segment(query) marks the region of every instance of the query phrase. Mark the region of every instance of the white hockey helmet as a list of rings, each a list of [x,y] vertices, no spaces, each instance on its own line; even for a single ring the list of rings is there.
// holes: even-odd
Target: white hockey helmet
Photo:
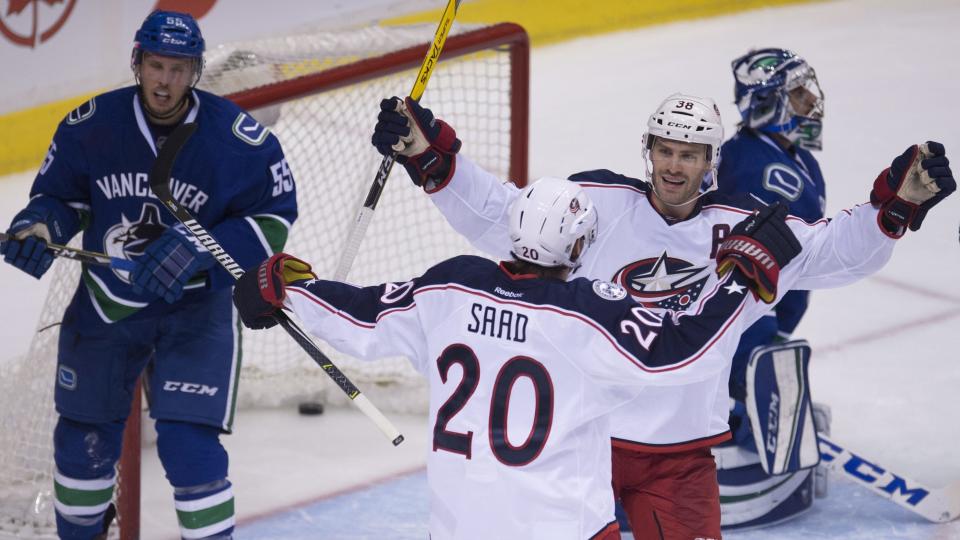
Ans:
[[[546,267],[562,266],[572,268],[578,265],[578,261],[589,246],[596,239],[598,216],[594,205],[581,187],[572,181],[551,177],[543,177],[525,187],[511,207],[509,231],[513,246],[513,254],[518,259]],[[581,237],[585,240],[580,252],[576,257],[571,257],[574,246]]]
[[[646,152],[651,150],[655,136],[676,141],[704,144],[709,146],[709,157],[711,168],[715,169],[719,163],[720,150],[724,137],[724,132],[718,107],[713,99],[676,93],[664,100],[650,117],[647,126],[648,130],[643,136],[643,145]]]

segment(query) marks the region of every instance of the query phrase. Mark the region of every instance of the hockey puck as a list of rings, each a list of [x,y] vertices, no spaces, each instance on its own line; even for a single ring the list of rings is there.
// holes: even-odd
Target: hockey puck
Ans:
[[[322,403],[318,402],[301,402],[298,406],[298,410],[299,414],[304,415],[319,415],[324,412],[324,408]]]

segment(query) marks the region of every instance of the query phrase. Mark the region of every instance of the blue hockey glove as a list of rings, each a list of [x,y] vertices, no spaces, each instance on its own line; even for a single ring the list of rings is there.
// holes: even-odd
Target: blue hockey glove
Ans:
[[[780,269],[798,255],[802,248],[798,240],[785,221],[787,214],[787,207],[779,202],[773,205],[763,207],[736,225],[720,245],[716,258],[718,274],[722,276],[736,266],[752,281],[751,289],[765,303],[773,303],[777,297],[777,286]]]
[[[184,287],[198,272],[209,269],[215,262],[211,254],[197,243],[191,234],[178,226],[170,228],[147,246],[143,254],[136,262],[136,267],[131,274],[132,291],[138,295],[145,291],[152,293],[170,303],[175,302],[183,296]]]
[[[51,238],[49,230],[38,212],[29,208],[21,211],[14,218],[10,227],[5,233],[12,238],[0,244],[0,250],[3,254],[5,261],[32,276],[38,279],[48,270],[53,261],[53,255],[46,247]]]
[[[403,99],[395,97],[382,100],[380,105],[381,109],[371,142],[381,154],[386,155],[397,152],[397,162],[403,164],[412,180],[416,185],[424,188],[428,193],[440,189],[452,176],[455,167],[454,156],[461,149],[461,142],[456,136],[455,130],[440,119],[436,119],[430,110],[422,107],[410,97]]]
[[[929,141],[921,146],[913,145],[894,160],[889,168],[882,171],[875,181],[870,196],[871,203],[880,210],[878,221],[881,228],[891,238],[901,238],[908,228],[913,231],[919,230],[927,211],[956,190],[956,183],[949,165],[944,146],[937,142]]]
[[[274,314],[283,307],[286,284],[303,279],[316,279],[310,264],[285,253],[279,253],[243,274],[237,282],[233,294],[233,300],[243,323],[247,327],[253,329],[269,328],[277,324]]]

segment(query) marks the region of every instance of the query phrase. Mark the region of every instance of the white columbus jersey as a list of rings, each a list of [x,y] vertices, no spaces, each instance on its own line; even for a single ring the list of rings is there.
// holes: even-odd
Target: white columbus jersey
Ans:
[[[704,289],[698,313],[660,316],[634,302],[622,287],[600,280],[575,279],[568,282],[513,274],[505,267],[480,257],[462,256],[440,263],[412,281],[361,288],[322,280],[297,281],[287,286],[287,303],[309,331],[343,352],[366,359],[404,354],[429,381],[432,442],[428,458],[428,478],[431,497],[430,535],[432,539],[503,539],[552,538],[577,540],[590,538],[615,528],[611,482],[610,411],[657,384],[689,384],[714,379],[727,368],[722,356],[709,353],[719,345],[732,352],[751,312],[759,307],[738,270]]]
[[[715,254],[722,239],[760,203],[752,199],[710,193],[700,198],[695,214],[683,221],[667,221],[651,204],[646,183],[605,170],[575,174],[569,178],[583,187],[598,209],[598,240],[584,256],[583,264],[574,275],[607,280],[623,286],[638,301],[650,309],[696,312],[715,278]],[[710,354],[724,354],[725,367],[710,378],[679,387],[650,387],[613,414],[614,445],[648,451],[673,452],[717,444],[730,438],[728,423],[729,405],[728,379],[734,348],[715,347]],[[837,287],[851,283],[880,269],[891,256],[894,242],[882,233],[877,223],[877,210],[866,204],[844,211],[831,220],[822,220],[809,224],[791,215],[786,221],[804,248],[797,258],[781,270],[777,292],[781,296],[791,289],[811,289]],[[520,191],[512,184],[501,181],[460,154],[451,181],[430,196],[452,226],[480,249],[500,257],[508,257],[510,245],[508,226],[509,206]],[[770,310],[758,305],[747,313],[750,324]]]

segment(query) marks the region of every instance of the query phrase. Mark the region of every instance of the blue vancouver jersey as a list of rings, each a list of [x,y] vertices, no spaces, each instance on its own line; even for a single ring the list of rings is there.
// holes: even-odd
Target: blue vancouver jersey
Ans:
[[[769,204],[780,201],[789,206],[789,213],[811,223],[823,219],[825,210],[825,184],[818,162],[808,150],[794,147],[789,151],[783,149],[768,135],[749,128],[741,128],[735,136],[723,144],[718,174],[718,192],[728,194],[749,193]],[[786,339],[795,329],[807,308],[809,292],[796,290],[785,295],[776,306],[776,329],[771,321],[758,321],[757,326],[766,325],[765,337],[758,337],[756,345],[768,344],[773,332]],[[747,340],[752,332],[748,331]]]
[[[58,127],[46,158],[33,185],[30,206],[40,206],[62,217],[57,224],[66,230],[54,231],[54,237],[66,241],[83,228],[83,248],[135,261],[149,243],[178,221],[156,198],[149,187],[148,175],[166,133],[148,123],[134,86],[98,95],[68,114]],[[180,153],[172,171],[171,188],[174,197],[206,228],[243,268],[249,268],[282,249],[297,212],[294,180],[277,138],[231,101],[194,89],[186,122],[196,122],[199,128]],[[165,311],[170,306],[148,294],[133,294],[127,271],[84,265],[81,281],[101,319],[110,323],[132,315],[145,316]],[[208,291],[232,285],[234,279],[219,265],[192,280],[183,300],[197,299]]]

